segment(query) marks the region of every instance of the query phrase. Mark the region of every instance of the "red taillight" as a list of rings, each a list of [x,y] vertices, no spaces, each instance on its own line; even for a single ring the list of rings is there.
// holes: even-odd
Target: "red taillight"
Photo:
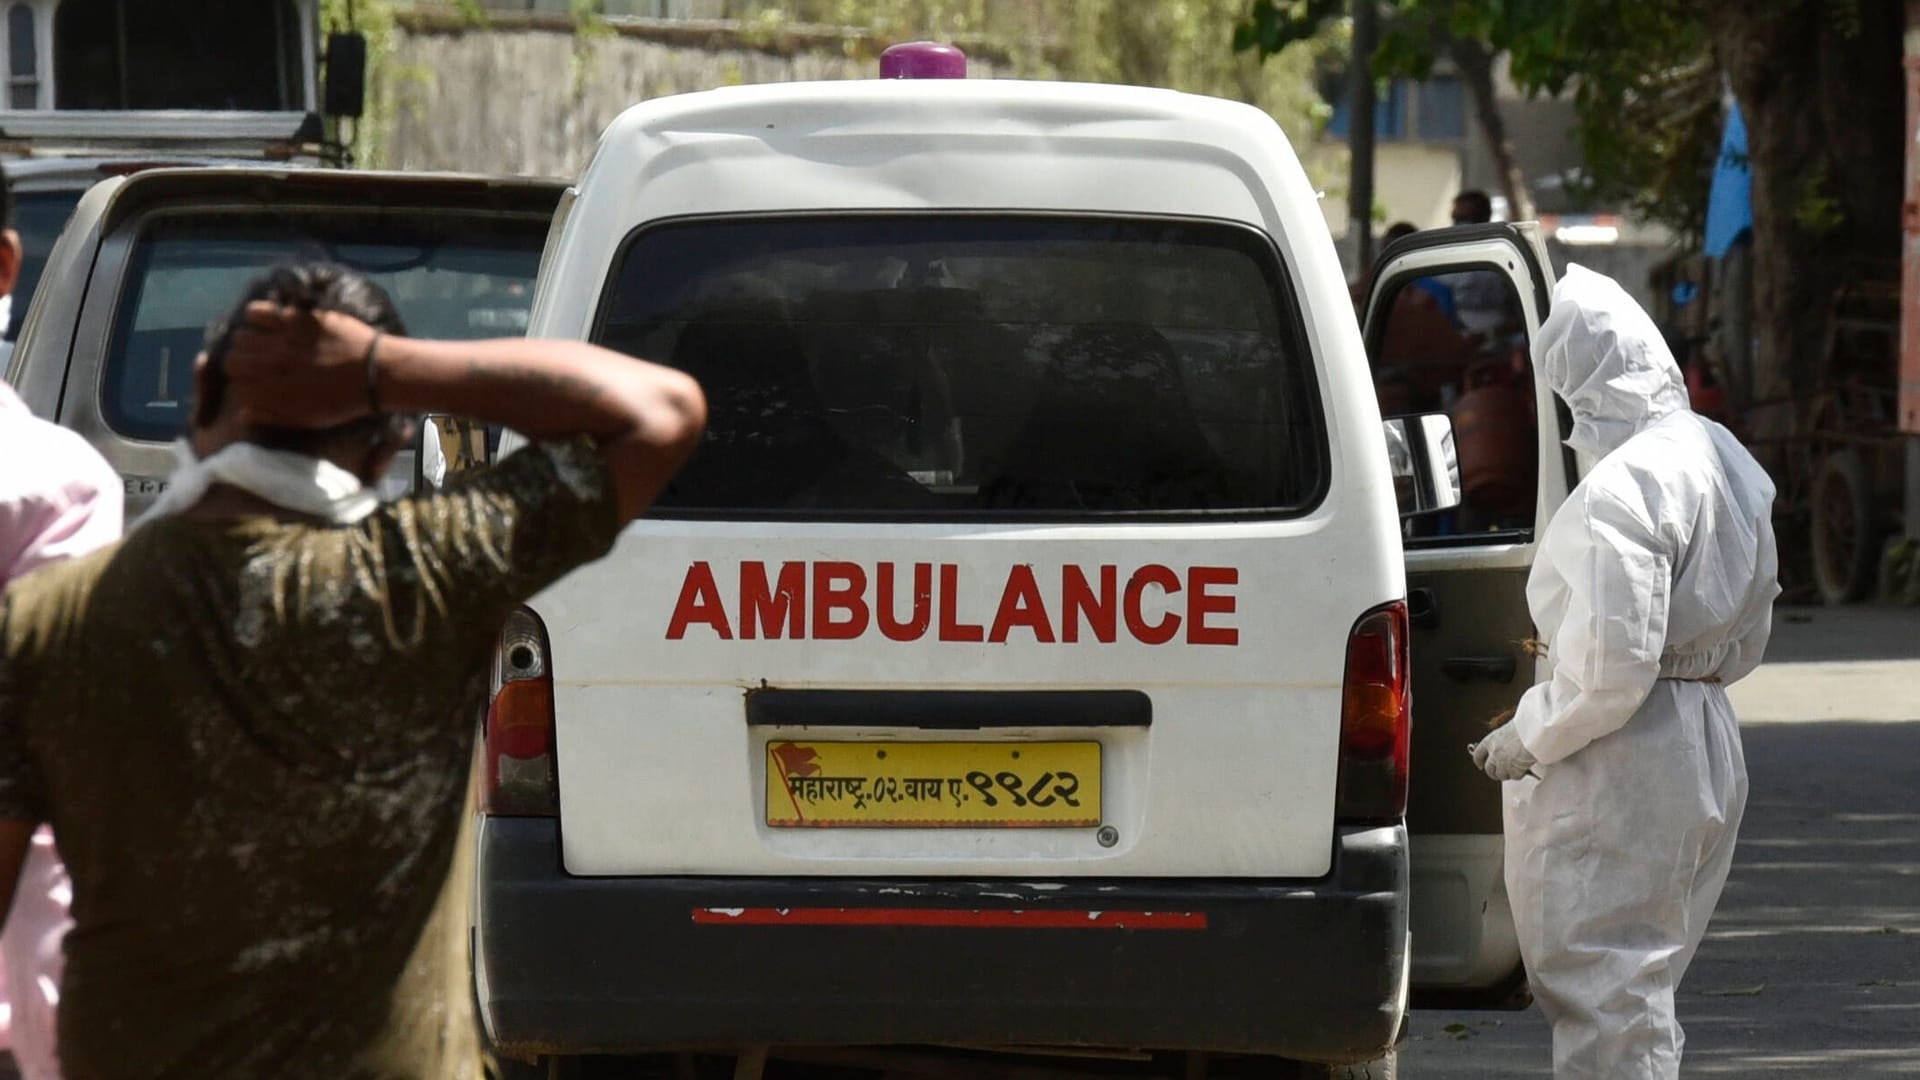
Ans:
[[[1410,696],[1408,670],[1408,622],[1405,602],[1396,601],[1368,613],[1357,622],[1349,637],[1342,707],[1338,816],[1350,819],[1382,820],[1402,818],[1406,811],[1410,739]]]
[[[509,617],[497,647],[483,745],[486,775],[481,810],[498,816],[550,816],[557,812],[557,786],[554,749],[554,704],[548,639],[543,625],[534,613],[522,608]]]

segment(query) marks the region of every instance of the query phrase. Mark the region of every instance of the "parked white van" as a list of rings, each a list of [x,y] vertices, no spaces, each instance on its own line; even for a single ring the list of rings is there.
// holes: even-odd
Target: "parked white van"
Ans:
[[[585,339],[693,372],[709,395],[710,433],[684,473],[606,559],[539,597],[504,636],[487,727],[474,934],[477,996],[491,1041],[519,1056],[713,1049],[854,1066],[892,1060],[850,1047],[968,1047],[1152,1062],[1195,1051],[1309,1072],[1390,1058],[1412,993],[1454,1003],[1511,1003],[1523,982],[1500,881],[1499,797],[1464,749],[1528,682],[1523,586],[1536,532],[1568,488],[1555,408],[1523,359],[1547,301],[1548,267],[1529,227],[1493,226],[1419,235],[1391,250],[1375,280],[1370,358],[1312,188],[1277,125],[1252,107],[1151,89],[997,81],[902,79],[734,88],[648,102],[617,119],[554,219],[529,332]],[[1435,413],[1394,428],[1413,516],[1402,517],[1376,392]],[[1496,285],[1497,318],[1473,335],[1448,318],[1464,282]]]

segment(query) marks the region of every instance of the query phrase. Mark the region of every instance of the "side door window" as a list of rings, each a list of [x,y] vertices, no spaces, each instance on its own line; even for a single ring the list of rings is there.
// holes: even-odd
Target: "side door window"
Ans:
[[[1539,409],[1529,352],[1526,307],[1514,281],[1504,271],[1485,265],[1468,265],[1386,281],[1376,298],[1379,329],[1370,351],[1370,368],[1383,417],[1443,412],[1453,421],[1464,499],[1457,509],[1408,521],[1405,534],[1411,543],[1527,542],[1532,536],[1539,499]]]

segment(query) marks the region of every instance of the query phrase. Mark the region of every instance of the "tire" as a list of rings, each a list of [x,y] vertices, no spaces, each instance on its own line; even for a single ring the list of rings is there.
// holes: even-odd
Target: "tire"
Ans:
[[[1817,468],[1811,490],[1811,552],[1815,584],[1824,602],[1832,606],[1864,599],[1872,589],[1879,562],[1879,532],[1872,504],[1870,480],[1865,461],[1855,448],[1844,448],[1829,455]]]
[[[1397,1050],[1388,1050],[1382,1057],[1368,1062],[1342,1065],[1334,1065],[1299,1062],[1277,1062],[1278,1068],[1273,1070],[1261,1070],[1256,1074],[1266,1080],[1362,1080],[1394,1080],[1397,1076]]]
[[[1384,1057],[1365,1063],[1326,1067],[1326,1071],[1323,1075],[1329,1080],[1394,1080],[1397,1076],[1397,1051],[1390,1051]]]

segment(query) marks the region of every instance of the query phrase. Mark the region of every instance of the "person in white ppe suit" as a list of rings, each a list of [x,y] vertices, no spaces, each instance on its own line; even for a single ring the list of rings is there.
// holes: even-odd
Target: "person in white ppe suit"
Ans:
[[[1771,507],[1776,490],[1764,471],[1726,429],[1691,412],[1681,372],[1651,318],[1611,279],[1573,265],[1559,284],[1533,354],[1547,384],[1570,406],[1575,425],[1568,443],[1592,462],[1590,471],[1549,523],[1529,580],[1528,601],[1552,674],[1525,694],[1512,719],[1474,748],[1475,762],[1505,785],[1506,878],[1521,949],[1536,999],[1552,1024],[1556,1078],[1672,1078],[1678,1075],[1684,1037],[1675,1013],[1675,992],[1706,930],[1728,874],[1748,787],[1740,735],[1725,688],[1757,667],[1771,633],[1771,604],[1779,592]]]

